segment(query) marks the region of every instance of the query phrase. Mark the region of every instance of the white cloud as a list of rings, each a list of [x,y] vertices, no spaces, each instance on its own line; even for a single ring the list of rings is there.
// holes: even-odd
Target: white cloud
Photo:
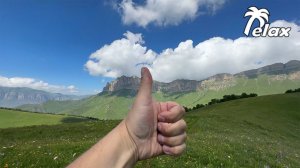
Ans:
[[[157,54],[151,50],[147,50],[147,48],[142,46],[143,42],[141,34],[134,34],[130,32],[124,33],[125,38],[120,39],[113,42],[109,45],[104,46],[90,56],[90,60],[85,65],[91,75],[102,75],[108,77],[117,77],[123,75],[131,76],[132,75],[136,75],[140,74],[135,70],[139,68],[144,64],[149,64],[153,62]]]
[[[90,74],[115,78],[122,75],[131,76],[139,76],[141,63],[148,63],[155,80],[167,82],[178,79],[185,79],[200,80],[218,73],[235,73],[271,64],[277,62],[287,62],[290,60],[300,60],[300,26],[294,23],[284,21],[280,20],[270,25],[273,27],[292,27],[291,35],[287,38],[263,38],[241,37],[235,40],[218,37],[212,38],[202,42],[194,46],[192,40],[188,40],[180,43],[175,49],[169,48],[158,54],[142,45],[143,41],[141,34],[134,34],[130,32],[125,33],[125,38],[115,41],[108,45],[104,46],[90,56],[90,60],[85,65]]]
[[[34,89],[41,90],[54,93],[73,94],[78,92],[77,88],[74,85],[66,86],[52,85],[47,83],[43,81],[38,80],[31,78],[27,78],[17,77],[9,78],[2,76],[0,76],[0,86],[5,87],[25,87]]]
[[[125,24],[130,24],[134,23],[140,26],[145,27],[150,23],[154,23],[161,26],[164,25],[177,25],[185,20],[191,20],[195,18],[200,13],[210,12],[214,13],[218,9],[223,6],[226,0],[146,0],[144,5],[137,5],[134,1],[130,0],[124,0],[119,4],[121,15],[122,13],[122,19]]]

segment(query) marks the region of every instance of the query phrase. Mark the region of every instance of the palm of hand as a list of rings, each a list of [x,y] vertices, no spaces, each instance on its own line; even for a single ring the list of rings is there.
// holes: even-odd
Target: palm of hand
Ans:
[[[141,104],[137,102],[134,105],[132,109],[127,120],[136,120],[127,122],[127,125],[132,137],[134,141],[138,147],[138,154],[139,160],[147,159],[162,154],[162,145],[158,143],[157,139],[158,133],[157,128],[158,118],[157,120],[157,115],[160,111],[161,107],[160,103],[154,102],[156,101],[151,98],[150,97],[149,102],[145,102]],[[135,123],[134,125],[131,123]]]
[[[186,136],[185,132],[186,124],[182,118],[184,111],[182,107],[176,103],[172,102],[164,102],[166,103],[156,102],[152,97],[152,78],[150,73],[147,69],[145,73],[144,73],[140,88],[136,99],[125,121],[128,131],[136,146],[138,155],[138,160],[142,160],[157,156],[164,153],[172,155],[178,155],[182,153],[185,148],[185,143]],[[163,137],[164,141],[160,139]]]

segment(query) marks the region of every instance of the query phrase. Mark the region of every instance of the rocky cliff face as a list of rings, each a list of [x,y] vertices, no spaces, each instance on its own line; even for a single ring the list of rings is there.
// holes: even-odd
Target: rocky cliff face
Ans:
[[[235,79],[233,75],[229,74],[219,74],[202,81],[188,80],[176,80],[172,82],[168,83],[158,82],[159,81],[154,81],[153,86],[153,92],[175,93],[182,92],[191,92],[193,91],[209,89],[210,90],[218,90],[233,86],[236,84]],[[139,88],[140,78],[136,77],[128,77],[122,76],[111,82],[106,85],[103,90],[105,92],[113,92],[125,89],[137,91]]]
[[[186,92],[194,91],[198,89],[197,88],[200,82],[199,81],[191,80],[175,80],[175,81],[168,83],[158,82],[156,81],[154,82],[153,91],[158,91],[166,93]]]
[[[159,91],[163,92],[172,93],[180,91],[188,92],[189,91],[195,91],[199,85],[199,81],[187,80],[176,80],[174,81],[169,83],[165,83],[156,81],[154,81],[153,86],[153,91],[155,92]],[[137,91],[139,89],[140,79],[141,78],[135,77],[128,77],[122,76],[107,84],[103,89],[104,92],[112,92],[122,90],[124,89]]]
[[[3,107],[14,107],[25,104],[37,104],[45,102],[51,100],[55,100],[59,101],[68,100],[79,99],[79,97],[75,96],[59,94],[60,93],[51,93],[43,91],[26,88],[16,88],[4,87],[0,87],[0,106]]]
[[[168,83],[159,82],[154,80],[153,87],[153,92],[175,93],[182,92],[188,92],[200,90],[214,90],[216,91],[224,89],[235,86],[237,82],[236,79],[240,77],[255,78],[259,75],[265,74],[270,76],[270,80],[279,80],[283,79],[296,80],[300,80],[300,61],[294,60],[285,64],[281,63],[277,63],[257,69],[250,70],[235,74],[235,75],[223,73],[224,74],[218,74],[201,81],[189,80],[176,80],[172,82]],[[139,87],[140,78],[136,77],[128,77],[122,76],[113,81],[109,83],[103,88],[103,92],[113,92],[118,91],[124,89],[137,91]]]
[[[203,80],[200,84],[199,89],[202,90],[214,90],[216,91],[221,90],[226,88],[235,86],[236,84],[236,78],[231,74],[218,74],[213,76],[208,78],[209,79]]]
[[[140,78],[136,77],[130,77],[122,76],[107,84],[103,89],[103,91],[107,91],[111,92],[120,90],[124,89],[133,90],[138,90],[139,85],[140,81]]]

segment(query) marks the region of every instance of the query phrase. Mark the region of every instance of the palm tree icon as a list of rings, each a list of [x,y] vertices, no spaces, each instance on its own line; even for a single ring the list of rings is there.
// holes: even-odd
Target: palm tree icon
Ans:
[[[249,11],[245,13],[244,17],[246,17],[250,16],[250,19],[249,19],[245,29],[244,32],[244,34],[248,36],[252,25],[256,18],[257,19],[258,19],[261,29],[269,20],[269,11],[266,9],[258,9],[255,7],[248,7]]]

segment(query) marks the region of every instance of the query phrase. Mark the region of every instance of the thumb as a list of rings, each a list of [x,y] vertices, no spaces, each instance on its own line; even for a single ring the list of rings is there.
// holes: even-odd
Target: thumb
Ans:
[[[141,80],[139,90],[137,96],[137,101],[139,101],[141,103],[146,103],[150,101],[152,101],[152,82],[153,84],[152,76],[148,68],[144,67],[141,70]]]

